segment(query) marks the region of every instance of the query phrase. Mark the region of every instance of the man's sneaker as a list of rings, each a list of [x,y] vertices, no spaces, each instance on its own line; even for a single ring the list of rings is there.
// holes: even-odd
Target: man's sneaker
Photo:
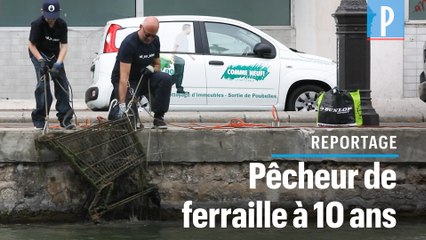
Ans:
[[[167,125],[162,117],[158,118],[154,118],[153,124],[154,126],[153,128],[163,129],[167,129]]]
[[[45,122],[41,122],[37,121],[38,122],[33,122],[35,130],[36,129],[43,129],[44,127]]]
[[[182,89],[178,89],[177,92],[177,94],[185,94],[186,95],[190,93],[186,91],[185,91]]]
[[[76,127],[74,124],[72,124],[70,120],[66,120],[68,121],[60,121],[60,125],[63,129],[64,128],[68,130],[72,130],[77,128]]]

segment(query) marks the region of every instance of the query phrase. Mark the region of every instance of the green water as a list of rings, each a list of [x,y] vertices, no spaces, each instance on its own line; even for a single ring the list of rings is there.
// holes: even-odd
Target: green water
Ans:
[[[93,240],[97,239],[101,240],[130,239],[151,239],[155,240],[160,239],[175,240],[179,239],[190,240],[235,240],[239,239],[244,240],[278,240],[276,239],[295,240],[356,240],[360,239],[365,240],[419,240],[426,239],[426,219],[417,219],[409,221],[399,221],[397,226],[393,229],[353,229],[344,227],[339,229],[295,229],[290,227],[282,229],[253,229],[249,230],[227,229],[184,229],[180,223],[176,222],[118,222],[95,225],[91,223],[79,224],[46,224],[40,225],[36,224],[24,225],[0,225],[0,240]]]

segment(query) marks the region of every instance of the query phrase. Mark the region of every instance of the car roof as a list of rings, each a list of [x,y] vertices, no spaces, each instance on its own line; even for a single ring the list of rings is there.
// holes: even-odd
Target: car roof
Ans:
[[[190,15],[162,15],[160,16],[156,16],[160,22],[177,21],[193,21],[214,22],[225,23],[240,26],[250,30],[260,35],[269,41],[273,42],[277,45],[281,45],[280,49],[288,49],[284,45],[272,37],[264,33],[259,29],[253,26],[241,21],[229,18],[212,16]],[[126,18],[111,20],[107,22],[106,26],[113,24],[117,24],[123,27],[138,27],[143,21],[145,17],[134,17],[132,18]]]
[[[197,21],[218,22],[222,22],[240,25],[247,26],[251,26],[243,22],[233,19],[221,17],[210,16],[188,15],[168,15],[166,16],[156,16],[160,22],[175,21]],[[123,27],[138,26],[142,23],[145,17],[134,17],[132,18],[127,18],[117,19],[111,20],[107,22],[107,25],[112,24],[117,24],[123,26]]]

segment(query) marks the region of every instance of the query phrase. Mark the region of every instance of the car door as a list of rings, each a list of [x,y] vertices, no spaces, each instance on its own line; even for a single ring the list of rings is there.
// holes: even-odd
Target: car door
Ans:
[[[205,57],[205,62],[207,85],[207,104],[210,106],[225,106],[230,109],[234,108],[245,109],[258,108],[261,106],[269,107],[277,103],[278,99],[280,68],[280,64],[278,56],[272,59],[260,58],[254,54],[254,47],[258,44],[266,41],[256,34],[242,27],[225,23],[205,22],[206,43],[208,46],[208,53]]]
[[[193,105],[206,105],[206,84],[204,64],[204,59],[202,55],[196,54],[196,45],[195,40],[199,34],[198,25],[191,21],[171,21],[169,22],[161,22],[158,34],[160,38],[161,48],[160,58],[162,71],[171,75],[174,82],[171,95],[171,104],[173,108],[183,107]]]

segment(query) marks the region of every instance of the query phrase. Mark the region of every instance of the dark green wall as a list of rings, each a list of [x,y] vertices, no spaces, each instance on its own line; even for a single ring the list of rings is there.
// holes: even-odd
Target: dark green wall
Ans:
[[[227,17],[241,20],[250,24],[259,26],[266,25],[276,25],[283,26],[291,24],[291,0],[209,0],[205,1],[201,0],[180,0],[176,1],[166,0],[144,0],[144,15],[176,15],[180,14],[187,15],[205,15]],[[136,0],[60,0],[62,10],[61,17],[66,20],[69,26],[103,26],[109,20],[128,17],[134,17],[136,14]],[[31,21],[41,15],[40,10],[42,6],[43,0],[0,0],[0,26],[29,26]]]
[[[60,2],[62,11],[61,14],[61,18],[65,19],[69,26],[104,26],[106,21],[118,18],[131,17],[135,17],[136,7],[135,0],[61,0]],[[41,11],[43,0],[0,0],[0,26],[29,26],[34,19],[41,15]]]
[[[144,9],[145,15],[169,15],[173,14],[184,15],[204,15],[226,17],[237,19],[248,23],[252,25],[290,25],[291,7],[290,0],[210,0],[206,1],[196,0],[179,0],[175,1],[167,0],[145,0]]]

